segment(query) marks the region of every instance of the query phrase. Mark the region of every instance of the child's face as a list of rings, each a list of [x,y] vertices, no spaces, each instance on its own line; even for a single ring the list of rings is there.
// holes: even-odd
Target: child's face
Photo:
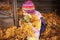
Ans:
[[[35,10],[23,10],[23,12],[31,14],[35,14]]]

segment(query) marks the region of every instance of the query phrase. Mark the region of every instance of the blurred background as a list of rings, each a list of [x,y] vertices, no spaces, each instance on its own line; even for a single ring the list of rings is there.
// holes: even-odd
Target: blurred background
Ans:
[[[44,32],[44,33],[41,34],[40,40],[60,40],[60,1],[56,0],[32,0],[35,5],[37,11],[38,9],[39,13],[40,11],[43,17],[46,21],[46,26],[47,24],[46,29]],[[0,0],[0,27],[1,29],[5,29],[6,27],[6,29],[12,26],[17,26],[18,28],[19,24],[18,26],[19,22],[18,17],[19,19],[18,14],[18,10],[21,10],[21,7],[24,2],[28,0]],[[14,38],[15,38],[14,36],[13,39],[10,39],[12,40],[16,40]],[[3,40],[2,36],[0,39]],[[1,33],[1,32],[0,31],[0,33]],[[0,36],[1,36],[1,35],[0,34]],[[9,38],[8,39],[10,40]]]

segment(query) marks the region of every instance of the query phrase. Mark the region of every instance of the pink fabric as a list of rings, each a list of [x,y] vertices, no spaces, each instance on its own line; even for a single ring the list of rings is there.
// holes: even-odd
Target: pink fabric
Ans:
[[[30,0],[29,0],[23,4],[22,7],[23,8],[28,9],[32,8],[33,10],[35,7],[32,1]]]
[[[35,29],[37,28],[33,27],[32,28],[34,32],[34,35],[37,37],[41,36],[40,35],[40,29],[42,28]]]
[[[35,11],[35,14],[38,16],[39,20],[42,16],[40,12],[39,11]]]
[[[35,29],[37,28],[32,27],[32,29],[36,32],[33,34],[37,37],[41,36],[40,35],[40,29],[42,28]],[[39,20],[42,16],[40,12],[36,11],[35,10],[35,14],[38,16]]]

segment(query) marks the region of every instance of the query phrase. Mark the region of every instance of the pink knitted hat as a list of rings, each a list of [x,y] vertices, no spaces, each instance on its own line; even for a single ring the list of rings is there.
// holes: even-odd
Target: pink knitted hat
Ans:
[[[29,0],[22,5],[22,9],[27,10],[34,10],[35,8],[34,4],[33,4],[32,0]]]

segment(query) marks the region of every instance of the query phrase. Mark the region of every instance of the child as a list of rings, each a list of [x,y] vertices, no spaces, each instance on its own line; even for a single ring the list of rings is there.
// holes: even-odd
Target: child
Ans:
[[[22,7],[23,15],[23,19],[25,22],[26,23],[27,23],[32,26],[33,27],[31,27],[33,31],[30,32],[33,32],[33,37],[27,33],[27,40],[39,40],[40,33],[41,25],[41,20],[42,16],[41,13],[36,10],[35,11],[35,6],[31,0],[29,0],[23,4]],[[21,22],[20,24],[22,25]],[[29,31],[28,30],[28,32],[29,32]]]

